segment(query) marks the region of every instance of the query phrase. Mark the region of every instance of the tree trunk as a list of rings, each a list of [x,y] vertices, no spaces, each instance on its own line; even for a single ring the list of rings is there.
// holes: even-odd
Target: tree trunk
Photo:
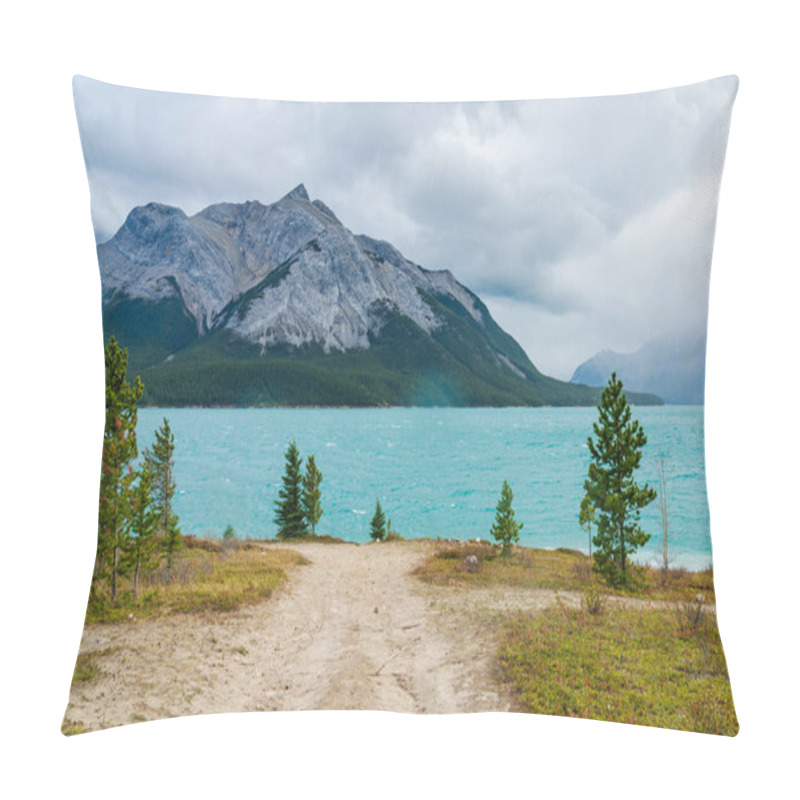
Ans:
[[[662,521],[663,542],[662,545],[662,583],[666,583],[669,573],[668,536],[668,514],[666,488],[666,482],[663,457],[659,461],[660,506]]]
[[[112,579],[112,601],[116,601],[117,597],[117,576],[118,554],[118,545],[115,543],[113,547]]]
[[[112,602],[116,601],[117,595],[117,575],[119,532],[119,515],[120,511],[119,494],[120,490],[119,483],[121,476],[120,472],[118,471],[117,485],[114,496],[114,530],[112,562]]]

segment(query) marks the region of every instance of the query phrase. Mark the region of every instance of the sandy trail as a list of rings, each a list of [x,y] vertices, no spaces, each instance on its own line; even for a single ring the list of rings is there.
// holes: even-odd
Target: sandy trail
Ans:
[[[364,709],[436,713],[508,710],[510,702],[495,674],[497,616],[510,609],[541,607],[553,602],[553,592],[467,591],[424,586],[409,573],[430,552],[431,542],[405,542],[363,546],[308,543],[291,546],[309,559],[310,564],[293,570],[286,586],[267,602],[238,612],[201,617],[181,615],[161,620],[90,626],[84,630],[80,651],[91,653],[101,672],[96,679],[73,686],[66,717],[90,730],[145,720],[200,713],[314,709]]]

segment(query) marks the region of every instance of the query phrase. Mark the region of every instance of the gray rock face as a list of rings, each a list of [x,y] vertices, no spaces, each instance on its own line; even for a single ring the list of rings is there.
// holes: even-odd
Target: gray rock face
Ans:
[[[236,337],[260,346],[318,344],[326,351],[369,348],[369,334],[379,332],[386,308],[393,308],[430,333],[441,323],[418,289],[460,305],[481,325],[484,321],[475,296],[455,280],[449,271],[428,271],[411,262],[388,243],[352,234],[323,202],[310,199],[302,183],[283,198],[268,206],[257,202],[215,204],[189,218],[179,209],[154,203],[134,209],[115,236],[97,248],[105,303],[114,303],[125,297],[155,301],[178,295],[196,324],[198,334],[223,325]],[[230,305],[238,303],[234,314]]]
[[[341,226],[330,226],[319,233],[312,246],[305,247],[296,255],[286,276],[278,285],[265,289],[249,303],[243,315],[233,315],[225,325],[240,338],[260,344],[262,349],[280,343],[298,346],[312,342],[321,345],[325,352],[369,348],[368,334],[379,332],[384,304],[392,305],[426,331],[432,330],[438,323],[431,309],[422,299],[408,275],[384,262],[375,262],[360,249],[354,237]]]

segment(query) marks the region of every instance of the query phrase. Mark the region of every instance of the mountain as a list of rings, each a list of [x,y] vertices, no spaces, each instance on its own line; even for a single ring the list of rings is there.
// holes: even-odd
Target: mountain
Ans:
[[[129,349],[131,371],[140,373],[146,388],[145,402],[161,405],[358,405],[565,405],[598,403],[599,391],[547,378],[533,366],[520,346],[498,326],[481,300],[446,271],[430,271],[412,263],[390,244],[350,232],[323,202],[311,199],[302,184],[274,203],[215,204],[190,217],[178,208],[152,203],[133,209],[115,236],[97,248],[102,284],[104,332]],[[640,402],[658,402],[657,398],[641,397]]]
[[[671,404],[704,404],[704,394],[706,340],[704,335],[674,339],[660,339],[649,342],[633,353],[619,353],[608,350],[601,351],[577,367],[570,382],[600,387],[606,384],[612,372],[616,372],[626,388],[636,392],[646,392],[656,394]]]

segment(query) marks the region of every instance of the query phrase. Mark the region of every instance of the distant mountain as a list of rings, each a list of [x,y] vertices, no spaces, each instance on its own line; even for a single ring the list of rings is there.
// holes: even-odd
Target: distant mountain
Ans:
[[[572,383],[600,387],[606,384],[612,372],[616,372],[627,390],[657,394],[669,404],[704,404],[705,361],[706,343],[705,335],[680,340],[660,339],[647,343],[634,353],[618,353],[608,350],[602,351],[580,365],[575,371],[571,379]]]
[[[539,373],[516,341],[498,326],[481,300],[446,271],[429,271],[409,261],[389,243],[350,233],[323,202],[310,199],[302,184],[270,206],[258,202],[214,204],[190,218],[178,208],[153,203],[133,209],[115,237],[97,247],[102,282],[104,331],[129,349],[131,369],[142,375],[148,403],[161,405],[355,405],[565,405],[597,403],[599,391],[554,380]],[[654,397],[641,397],[639,402],[659,402]]]

